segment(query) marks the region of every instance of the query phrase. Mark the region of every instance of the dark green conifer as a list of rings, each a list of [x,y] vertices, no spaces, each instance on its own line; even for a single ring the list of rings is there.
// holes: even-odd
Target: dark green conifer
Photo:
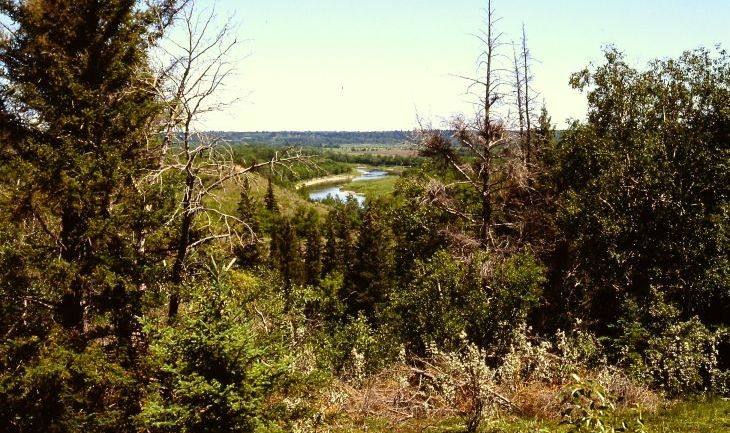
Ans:
[[[270,176],[267,180],[267,190],[266,195],[264,200],[265,202],[266,209],[272,212],[279,212],[278,204],[274,192],[272,182]]]
[[[323,264],[323,250],[324,246],[322,240],[321,231],[319,227],[315,226],[308,231],[306,239],[305,265],[306,271],[306,283],[317,286],[322,276]]]
[[[353,315],[362,311],[367,317],[373,317],[378,307],[382,306],[386,300],[387,294],[394,282],[394,273],[393,248],[394,238],[384,218],[384,210],[380,203],[375,202],[369,204],[363,216],[358,238],[354,250],[355,258],[347,273],[345,285],[349,290],[347,297],[347,303],[350,311]]]
[[[246,178],[242,187],[239,200],[237,207],[237,217],[246,225],[243,228],[243,239],[241,245],[236,246],[235,251],[237,257],[240,265],[249,267],[257,265],[261,263],[262,257],[260,234],[260,226],[258,216],[255,212],[257,205],[250,194],[250,183]]]
[[[132,417],[140,409],[134,373],[138,360],[143,293],[153,289],[154,270],[145,236],[159,226],[165,203],[164,188],[143,192],[139,180],[160,162],[153,138],[160,108],[149,67],[148,51],[162,32],[156,23],[169,23],[177,2],[171,1],[143,3],[125,0],[0,1],[0,19],[4,22],[0,46],[0,156],[3,226],[16,232],[0,252],[1,267],[13,266],[12,297],[6,296],[7,285],[2,283],[2,301],[15,303],[16,325],[1,331],[4,342],[25,341],[23,352],[13,354],[11,376],[2,376],[3,409],[0,415],[0,431],[132,431]]]

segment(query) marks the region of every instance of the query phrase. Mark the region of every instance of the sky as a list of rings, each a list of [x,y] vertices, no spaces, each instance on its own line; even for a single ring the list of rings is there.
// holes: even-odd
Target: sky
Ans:
[[[474,115],[474,98],[466,92],[469,83],[457,76],[477,77],[477,58],[483,47],[474,34],[484,29],[486,0],[217,0],[199,0],[199,6],[208,10],[214,8],[219,19],[232,19],[236,26],[232,35],[238,40],[229,57],[234,70],[217,96],[224,102],[232,102],[223,109],[208,114],[200,121],[205,129],[240,131],[310,130],[412,130],[419,122],[439,127],[455,115]],[[512,41],[519,42],[523,23],[533,59],[533,85],[558,127],[563,127],[571,119],[583,120],[586,111],[585,96],[568,85],[569,75],[591,64],[601,64],[603,46],[611,44],[624,52],[629,63],[641,69],[654,58],[678,57],[684,50],[719,45],[730,50],[730,0],[551,0],[492,0],[506,60],[512,56]]]

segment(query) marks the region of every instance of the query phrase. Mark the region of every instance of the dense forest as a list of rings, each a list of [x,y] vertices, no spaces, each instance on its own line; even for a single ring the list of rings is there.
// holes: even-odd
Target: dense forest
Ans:
[[[226,31],[196,34],[213,22],[195,4],[182,0],[0,1],[3,25],[0,41],[0,432],[280,432],[419,431],[606,432],[729,431],[730,380],[730,56],[722,49],[697,49],[635,69],[616,48],[606,48],[602,62],[575,73],[569,82],[588,99],[588,116],[557,135],[547,107],[537,107],[526,37],[516,47],[513,72],[490,68],[490,61],[472,82],[482,90],[476,118],[458,117],[444,129],[417,128],[411,132],[313,134],[276,133],[254,145],[240,143],[245,133],[214,133],[194,129],[226,75]],[[347,172],[362,164],[400,166],[392,193],[369,198],[363,207],[355,201],[310,203],[292,191],[296,180]],[[360,144],[367,136],[381,144],[408,140],[419,155],[387,157],[314,149],[335,144]],[[491,1],[481,39],[486,60],[501,54]],[[686,420],[704,420],[704,429],[684,430]],[[188,38],[170,45],[168,37]]]

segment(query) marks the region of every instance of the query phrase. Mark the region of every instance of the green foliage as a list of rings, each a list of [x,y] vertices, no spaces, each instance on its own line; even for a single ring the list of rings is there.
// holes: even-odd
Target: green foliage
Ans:
[[[298,385],[303,379],[292,369],[293,359],[280,332],[260,330],[245,313],[229,283],[222,278],[211,286],[204,288],[191,305],[192,313],[181,318],[172,326],[148,324],[147,330],[152,336],[149,361],[151,369],[159,372],[155,380],[150,382],[138,421],[145,428],[155,432],[230,432],[281,431],[289,420],[303,415],[303,408],[292,404]]]
[[[568,433],[646,433],[641,412],[637,409],[628,419],[621,417],[617,414],[614,400],[598,382],[582,379],[576,375],[572,375],[574,382],[567,386],[565,390],[561,393],[564,407],[562,424],[569,426]]]
[[[365,378],[385,367],[395,359],[398,353],[398,347],[393,340],[392,336],[388,334],[385,328],[374,329],[366,317],[362,314],[358,314],[354,319],[347,320],[343,326],[337,327],[329,337],[329,353],[323,352],[324,356],[328,356],[330,364],[335,371],[339,372],[340,376],[359,386]]]
[[[241,243],[235,246],[234,251],[240,265],[250,267],[258,265],[263,262],[264,249],[260,237],[262,233],[257,210],[259,206],[251,194],[251,187],[247,178],[240,192],[240,197],[238,202],[236,215],[245,226],[242,231],[244,232],[244,238]]]
[[[727,102],[730,97],[730,59],[725,51],[695,50],[676,59],[653,61],[645,72],[628,67],[620,52],[608,48],[604,65],[575,74],[572,79],[573,86],[587,91],[589,107],[588,123],[574,125],[557,147],[555,181],[561,193],[560,224],[572,245],[578,266],[577,281],[567,283],[583,286],[588,302],[594,306],[591,317],[605,324],[615,321],[619,301],[629,294],[643,304],[652,286],[667,294],[667,301],[679,306],[684,320],[697,314],[704,323],[723,324],[730,315],[727,286],[728,265],[727,218],[730,146],[727,137],[730,126],[730,113]]]
[[[625,304],[625,313],[618,325],[623,333],[611,341],[619,356],[618,360],[634,378],[650,383],[671,396],[676,396],[701,392],[727,393],[724,373],[719,369],[718,346],[723,336],[722,331],[712,332],[695,316],[687,320],[682,320],[678,309],[665,301],[664,297],[656,289],[652,289],[650,303],[642,310],[630,299]]]
[[[543,270],[529,253],[520,253],[502,263],[494,263],[485,258],[479,258],[467,263],[458,260],[445,251],[438,251],[429,261],[417,261],[413,277],[406,289],[392,293],[391,298],[393,316],[398,318],[399,333],[412,349],[421,353],[431,342],[444,350],[455,350],[462,345],[463,334],[482,347],[489,347],[496,353],[502,353],[508,348],[517,331],[525,322],[529,313],[539,299],[541,285],[544,280]],[[483,275],[482,270],[494,265],[490,275]]]
[[[719,372],[717,368],[717,345],[716,336],[705,327],[696,316],[687,321],[680,321],[669,324],[663,332],[649,338],[646,354],[646,362],[648,370],[657,386],[667,391],[670,395],[675,396],[710,390],[713,386]]]
[[[303,266],[302,251],[299,238],[293,221],[286,217],[282,217],[272,226],[270,248],[269,262],[272,268],[279,271],[287,290],[291,290],[292,286],[304,283],[305,275]]]
[[[394,288],[394,282],[395,264],[393,258],[393,235],[386,222],[386,209],[381,202],[371,200],[364,211],[355,249],[355,261],[345,276],[345,283],[347,290],[345,301],[349,308],[349,312],[354,315],[360,312],[372,319],[377,311],[385,307],[389,294]]]
[[[139,179],[157,166],[160,154],[154,137],[161,104],[153,87],[148,53],[162,35],[161,23],[170,20],[179,2],[81,1],[49,1],[0,2],[0,14],[5,25],[0,40],[0,182],[2,194],[0,266],[9,271],[0,277],[0,294],[2,301],[2,347],[3,431],[132,431],[129,420],[139,409],[137,363],[142,345],[137,318],[155,302],[161,285],[152,283],[160,278],[163,226],[174,199],[166,185],[147,189]]]
[[[274,192],[272,184],[271,176],[267,180],[267,190],[266,195],[264,199],[265,206],[267,210],[274,213],[278,212],[278,206]]]
[[[103,347],[97,344],[91,344],[81,347],[64,337],[62,330],[57,329],[43,340],[34,337],[6,340],[0,346],[0,393],[4,402],[0,407],[0,429],[7,433],[31,431],[83,432],[92,431],[105,432],[131,430],[130,419],[135,403],[137,380],[132,373],[106,354]]]
[[[461,336],[472,321],[470,316],[482,312],[487,301],[478,281],[468,268],[445,251],[439,251],[428,261],[416,261],[413,277],[407,287],[391,294],[393,314],[398,320],[398,333],[408,344],[408,348],[418,353],[424,353],[429,344],[433,343],[443,350],[452,351],[460,347],[462,340]],[[465,305],[470,305],[469,309],[462,308]]]
[[[444,397],[455,407],[460,407],[465,421],[467,432],[471,433],[476,432],[483,420],[495,407],[494,381],[495,373],[487,364],[487,351],[472,343],[462,339],[462,345],[458,350],[451,352],[440,351],[434,344],[429,349],[430,354],[439,367],[437,376],[434,378],[435,386]]]

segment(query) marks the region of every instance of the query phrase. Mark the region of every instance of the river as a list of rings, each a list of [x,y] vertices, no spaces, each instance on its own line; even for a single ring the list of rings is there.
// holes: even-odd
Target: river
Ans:
[[[334,185],[319,186],[311,188],[308,195],[310,200],[317,201],[322,201],[329,197],[342,201],[346,201],[350,197],[356,200],[362,208],[366,199],[364,195],[343,189],[348,182]],[[362,168],[357,168],[361,174],[351,179],[351,182],[369,181],[382,178],[391,175],[387,172],[379,170],[370,170]]]

